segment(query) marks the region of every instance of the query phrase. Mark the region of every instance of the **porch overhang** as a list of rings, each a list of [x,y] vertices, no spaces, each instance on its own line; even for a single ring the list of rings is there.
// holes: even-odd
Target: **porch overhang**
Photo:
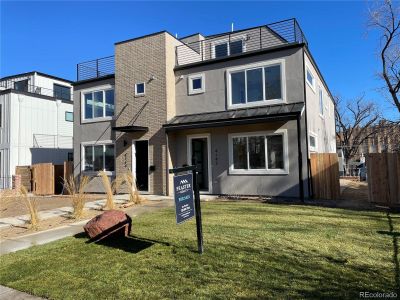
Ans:
[[[204,128],[251,124],[281,121],[296,120],[302,113],[304,109],[304,102],[299,102],[297,103],[283,104],[259,107],[231,110],[224,111],[176,116],[163,126],[167,132],[188,129]]]
[[[150,129],[148,127],[133,125],[128,125],[130,126],[125,126],[115,127],[117,126],[112,127],[112,130],[116,131],[125,132],[146,132]]]

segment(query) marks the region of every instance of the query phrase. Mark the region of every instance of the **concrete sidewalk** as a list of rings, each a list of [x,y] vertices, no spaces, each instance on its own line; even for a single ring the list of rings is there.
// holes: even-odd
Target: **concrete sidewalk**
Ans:
[[[89,219],[68,225],[44,231],[33,233],[16,238],[9,238],[0,241],[0,255],[6,254],[31,247],[31,246],[44,244],[83,232],[83,226]],[[174,206],[174,203],[171,198],[158,196],[157,200],[152,200],[143,205],[131,207],[125,211],[127,214],[133,218],[141,214],[154,211],[162,208]]]
[[[39,297],[33,296],[29,294],[22,292],[3,286],[0,285],[0,300],[11,300],[9,299],[16,300],[38,300],[45,299]]]

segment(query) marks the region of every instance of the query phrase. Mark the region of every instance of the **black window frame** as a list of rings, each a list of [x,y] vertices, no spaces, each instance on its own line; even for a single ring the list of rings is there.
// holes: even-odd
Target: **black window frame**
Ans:
[[[65,100],[71,100],[71,87],[70,87],[56,83],[53,83],[53,89],[54,97],[58,99]],[[64,96],[67,93],[61,92],[61,95],[58,94],[56,88],[56,87],[64,89],[68,89],[68,97]]]
[[[68,122],[74,122],[74,117],[73,112],[69,111],[65,111],[65,121]],[[71,114],[72,116],[72,120],[68,120],[67,118],[67,114]]]

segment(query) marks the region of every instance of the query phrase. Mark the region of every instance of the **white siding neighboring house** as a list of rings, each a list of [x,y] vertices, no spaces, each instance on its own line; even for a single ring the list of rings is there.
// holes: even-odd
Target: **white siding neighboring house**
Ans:
[[[15,175],[15,167],[38,163],[49,162],[56,164],[61,164],[65,161],[72,158],[73,113],[72,86],[70,81],[37,72],[32,72],[23,74],[1,78],[0,81],[0,189],[11,187],[12,175]]]

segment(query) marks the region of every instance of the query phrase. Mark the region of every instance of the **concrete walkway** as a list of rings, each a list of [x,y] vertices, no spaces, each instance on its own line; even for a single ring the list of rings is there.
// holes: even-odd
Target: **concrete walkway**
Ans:
[[[45,299],[39,297],[33,296],[29,294],[22,292],[3,286],[0,285],[0,300],[36,300]]]
[[[29,221],[30,217],[29,215],[21,215],[19,216],[3,218],[0,218],[0,229],[9,227],[14,226],[24,226]],[[49,210],[39,211],[39,217],[42,221],[50,218],[62,216],[68,216],[72,211],[72,207],[71,206],[67,207],[62,207]],[[101,210],[104,205],[106,201],[105,199],[101,200],[97,200],[92,202],[87,202],[85,205],[85,209]],[[172,197],[165,196],[151,195],[143,195],[146,199],[151,201],[156,200],[172,200]],[[129,199],[129,195],[117,195],[114,199],[115,203],[120,204],[125,203]]]

